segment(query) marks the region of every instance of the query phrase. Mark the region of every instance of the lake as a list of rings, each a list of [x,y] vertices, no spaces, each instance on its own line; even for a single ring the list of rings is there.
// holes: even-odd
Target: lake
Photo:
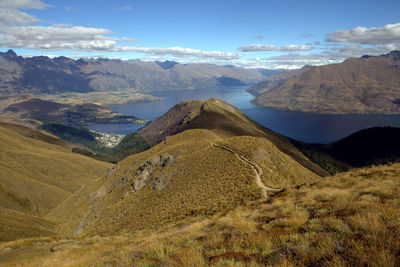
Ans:
[[[400,115],[326,115],[294,111],[280,110],[253,105],[250,101],[254,97],[246,91],[246,87],[242,87],[216,88],[176,91],[154,91],[149,93],[152,95],[165,98],[161,101],[149,102],[135,102],[112,106],[112,110],[128,115],[133,115],[142,119],[153,120],[160,116],[173,106],[181,101],[188,100],[204,100],[213,97],[223,100],[235,106],[243,111],[247,116],[268,128],[286,136],[292,138],[310,143],[328,143],[344,137],[361,129],[377,126],[389,126],[400,127]],[[94,125],[87,128],[105,132],[125,134],[137,131],[143,125],[121,124],[110,124],[106,125]]]

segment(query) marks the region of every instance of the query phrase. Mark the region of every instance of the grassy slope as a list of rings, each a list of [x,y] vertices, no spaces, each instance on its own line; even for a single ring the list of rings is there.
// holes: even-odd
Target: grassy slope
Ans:
[[[59,204],[78,189],[106,171],[111,165],[106,163],[97,161],[71,152],[71,145],[50,135],[32,130],[28,128],[5,123],[0,123],[0,186],[0,205],[4,207],[27,212],[34,214],[44,214]]]
[[[273,196],[267,201],[251,202],[224,215],[218,214],[210,218],[182,226],[174,227],[162,232],[137,232],[133,235],[126,234],[104,237],[99,236],[69,240],[63,239],[41,238],[11,241],[0,245],[0,263],[18,264],[27,263],[31,266],[82,265],[92,265],[96,266],[113,265],[158,266],[162,265],[177,266],[327,266],[399,266],[400,235],[400,163],[353,170],[324,179],[319,180],[310,185],[290,188]],[[48,253],[51,247],[55,249],[56,253]],[[29,242],[28,246],[21,246]]]
[[[12,240],[20,238],[27,238],[31,237],[44,236],[55,235],[54,230],[54,223],[51,222],[44,219],[21,212],[5,208],[0,207],[0,241],[5,241]]]
[[[210,130],[189,130],[171,137],[149,150],[129,157],[117,165],[113,172],[109,174],[107,178],[101,178],[95,183],[79,191],[49,214],[48,218],[63,223],[59,229],[60,233],[89,235],[101,233],[108,235],[118,232],[126,231],[130,232],[142,229],[159,229],[181,221],[189,221],[202,216],[210,216],[218,212],[225,212],[237,206],[261,197],[261,190],[256,184],[255,174],[251,166],[238,159],[235,154],[224,149],[212,146],[211,143],[232,149],[239,155],[247,158],[262,167],[264,174],[262,178],[268,186],[285,187],[306,183],[319,179],[317,175],[306,169],[289,157],[281,152],[270,142],[264,138],[248,137],[237,137],[222,139]],[[154,173],[143,188],[134,192],[131,185],[140,179],[137,174],[140,167],[161,156],[172,156],[175,160],[166,167],[156,165]],[[158,189],[154,189],[160,181],[165,183],[165,187]],[[272,159],[263,159],[267,155]],[[294,175],[286,175],[289,171]]]

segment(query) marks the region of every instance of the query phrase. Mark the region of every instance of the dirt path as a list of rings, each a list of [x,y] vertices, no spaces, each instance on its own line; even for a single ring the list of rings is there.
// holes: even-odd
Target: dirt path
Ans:
[[[260,167],[255,163],[240,155],[234,151],[226,147],[220,146],[210,141],[209,141],[212,146],[216,148],[222,149],[234,154],[238,159],[246,164],[248,164],[253,170],[255,174],[256,182],[257,185],[262,189],[262,193],[264,198],[267,198],[267,191],[279,191],[282,189],[268,187],[263,183],[261,179],[261,175],[263,174],[263,171],[261,167]]]

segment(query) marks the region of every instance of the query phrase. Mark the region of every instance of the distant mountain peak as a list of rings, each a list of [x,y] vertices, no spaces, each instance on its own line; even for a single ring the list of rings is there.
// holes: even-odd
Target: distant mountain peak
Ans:
[[[5,53],[10,56],[16,57],[18,55],[11,49],[10,49]]]
[[[178,62],[166,60],[167,61],[162,62],[158,61],[156,61],[156,65],[157,64],[161,67],[166,70],[167,69],[169,69],[173,67],[177,64],[179,64]]]
[[[11,59],[14,58],[18,57],[18,55],[11,49],[10,49],[6,52],[0,52],[0,56],[1,55],[7,56],[6,57]]]
[[[384,55],[388,57],[392,60],[399,61],[400,59],[400,50],[395,50],[386,55]]]

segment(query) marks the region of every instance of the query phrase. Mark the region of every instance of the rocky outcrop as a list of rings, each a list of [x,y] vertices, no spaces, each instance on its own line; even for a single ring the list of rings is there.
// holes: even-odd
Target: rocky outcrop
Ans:
[[[112,187],[109,191],[110,194],[114,189],[123,187],[130,184],[130,188],[126,193],[125,191],[124,197],[127,197],[130,193],[141,190],[144,186],[151,186],[153,190],[160,190],[164,189],[172,177],[173,173],[166,170],[167,167],[176,161],[176,156],[166,154],[162,154],[154,157],[147,161],[136,170],[132,169],[128,169],[124,174]],[[115,167],[108,172],[107,177],[111,177],[112,173],[119,167]]]
[[[156,157],[146,162],[138,169],[136,173],[136,177],[131,185],[134,191],[137,191],[150,183],[148,182],[155,179],[153,189],[156,190],[160,190],[164,188],[166,184],[167,180],[171,179],[171,176],[166,176],[162,174],[163,170],[175,161],[176,158],[170,155],[161,155]],[[154,173],[159,168],[161,175],[154,177]]]

